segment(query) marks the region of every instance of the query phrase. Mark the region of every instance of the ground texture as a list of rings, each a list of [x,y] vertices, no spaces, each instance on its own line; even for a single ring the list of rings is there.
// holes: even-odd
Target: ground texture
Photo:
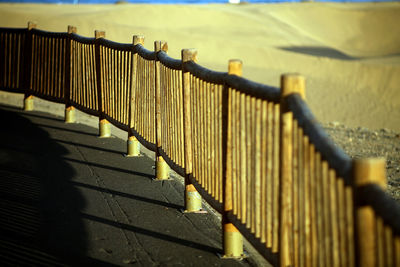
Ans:
[[[386,165],[388,185],[387,192],[400,203],[400,134],[387,129],[373,130],[361,127],[355,128],[350,128],[338,123],[331,123],[324,125],[325,130],[339,147],[341,147],[351,158],[386,157]]]

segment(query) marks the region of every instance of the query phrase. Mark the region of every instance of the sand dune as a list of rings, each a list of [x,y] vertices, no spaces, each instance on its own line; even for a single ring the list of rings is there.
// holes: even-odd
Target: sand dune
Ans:
[[[146,48],[152,49],[154,40],[168,40],[171,56],[179,58],[181,48],[197,48],[199,52],[199,63],[214,70],[225,71],[230,58],[241,58],[244,63],[244,76],[255,81],[278,86],[280,73],[299,72],[307,77],[307,97],[309,105],[319,120],[323,122],[338,121],[350,126],[362,126],[372,128],[387,128],[400,131],[400,27],[400,3],[359,3],[355,4],[321,3],[284,3],[286,4],[203,5],[78,5],[0,4],[0,27],[26,27],[27,21],[36,21],[40,29],[52,31],[66,31],[68,24],[78,26],[78,33],[85,36],[92,36],[95,29],[105,30],[108,39],[126,43],[131,42],[133,33],[146,35]]]

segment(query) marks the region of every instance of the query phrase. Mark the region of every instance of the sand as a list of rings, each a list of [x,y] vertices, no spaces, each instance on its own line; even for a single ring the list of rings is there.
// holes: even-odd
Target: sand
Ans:
[[[68,25],[77,26],[79,35],[94,36],[94,29],[105,30],[107,39],[130,44],[133,34],[143,34],[146,38],[145,47],[152,50],[154,40],[166,40],[169,45],[169,53],[172,57],[179,58],[181,48],[197,48],[199,53],[199,64],[217,71],[226,71],[228,59],[239,58],[244,62],[244,77],[266,84],[278,86],[280,74],[290,72],[302,73],[307,79],[306,97],[312,111],[321,122],[339,122],[351,127],[361,126],[373,129],[387,128],[400,132],[400,26],[400,3],[295,3],[273,4],[247,4],[235,5],[225,4],[203,5],[149,5],[145,4],[91,5],[8,4],[0,4],[0,27],[26,27],[27,21],[35,21],[40,29],[51,31],[66,31]]]

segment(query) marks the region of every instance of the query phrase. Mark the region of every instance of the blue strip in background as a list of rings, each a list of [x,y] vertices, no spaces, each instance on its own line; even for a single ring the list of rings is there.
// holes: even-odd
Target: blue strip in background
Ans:
[[[38,3],[61,4],[114,4],[117,2],[135,3],[156,4],[198,4],[221,3],[228,3],[228,0],[0,0],[0,3]],[[397,1],[385,0],[375,0],[371,1],[365,0],[314,0],[314,2],[395,2]],[[292,2],[303,2],[300,0],[242,0],[243,2],[250,3],[269,3]]]

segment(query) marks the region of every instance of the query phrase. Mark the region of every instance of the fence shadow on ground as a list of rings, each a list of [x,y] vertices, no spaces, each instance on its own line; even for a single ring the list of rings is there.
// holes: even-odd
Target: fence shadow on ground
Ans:
[[[80,213],[86,203],[76,188],[69,183],[75,172],[71,167],[62,157],[66,152],[65,148],[52,141],[48,134],[25,118],[15,113],[0,109],[3,126],[0,132],[0,262],[5,265],[29,265],[54,266],[75,263],[94,263],[99,266],[103,263],[86,257],[87,245],[87,236]]]

